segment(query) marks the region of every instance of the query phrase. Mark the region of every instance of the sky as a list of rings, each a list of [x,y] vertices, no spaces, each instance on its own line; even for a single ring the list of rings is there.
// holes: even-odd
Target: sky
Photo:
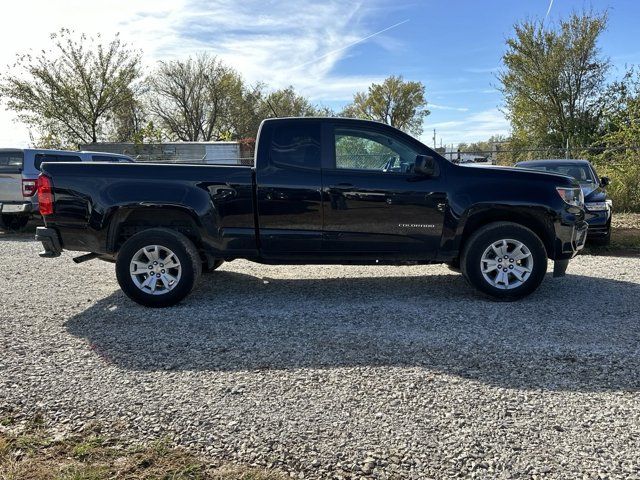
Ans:
[[[524,19],[544,18],[551,23],[576,10],[590,9],[609,12],[609,26],[599,45],[612,64],[611,78],[622,76],[625,65],[640,64],[640,42],[636,22],[640,15],[640,2],[636,0],[411,0],[138,0],[23,0],[4,3],[0,41],[0,69],[12,64],[17,54],[38,51],[49,46],[49,34],[65,27],[92,35],[99,34],[108,39],[117,33],[131,46],[143,51],[146,71],[151,72],[156,61],[184,58],[201,51],[213,53],[240,72],[249,82],[263,81],[272,88],[293,86],[314,103],[339,109],[350,101],[355,93],[391,75],[402,75],[405,79],[424,82],[430,115],[425,119],[422,140],[432,145],[434,128],[437,146],[483,140],[494,134],[508,134],[509,126],[500,110],[502,97],[495,87],[506,40],[511,35],[514,23]],[[29,131],[0,105],[0,147],[27,146],[30,142]]]

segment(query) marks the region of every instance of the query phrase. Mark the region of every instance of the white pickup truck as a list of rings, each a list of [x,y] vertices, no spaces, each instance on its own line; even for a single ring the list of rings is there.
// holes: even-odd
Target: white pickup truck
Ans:
[[[96,152],[35,149],[0,149],[0,227],[9,230],[16,230],[24,227],[28,222],[31,215],[38,214],[37,192],[37,179],[40,172],[40,165],[44,162],[76,162],[80,161],[117,162],[133,162],[130,157],[118,154]]]

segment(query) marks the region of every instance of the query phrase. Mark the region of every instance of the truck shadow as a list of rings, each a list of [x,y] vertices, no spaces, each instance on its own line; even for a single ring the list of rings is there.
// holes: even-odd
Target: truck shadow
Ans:
[[[121,368],[144,371],[167,370],[190,371],[217,370],[221,371],[378,366],[418,367],[507,388],[589,391],[613,390],[640,391],[640,284],[571,274],[559,281],[548,277],[536,294],[517,303],[497,303],[477,296],[459,275],[397,277],[298,279],[264,279],[223,270],[204,277],[200,287],[181,305],[160,311],[136,306],[118,291],[65,323],[70,334],[87,339],[96,355]]]

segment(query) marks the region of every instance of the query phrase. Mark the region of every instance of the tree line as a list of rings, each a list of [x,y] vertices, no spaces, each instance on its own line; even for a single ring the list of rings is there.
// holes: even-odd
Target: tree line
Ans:
[[[264,118],[292,116],[348,116],[384,122],[418,136],[428,115],[425,87],[421,82],[406,81],[400,76],[392,76],[354,95],[352,102],[339,112],[314,104],[291,86],[275,90],[261,82],[250,84],[237,71],[214,56],[203,53],[184,59],[160,61],[147,72],[141,52],[130,47],[117,36],[111,40],[83,35],[64,29],[52,36],[50,50],[19,55],[14,65],[0,76],[0,99],[31,129],[34,144],[44,147],[75,147],[79,144],[103,141],[133,142],[241,140],[255,138],[260,123]],[[501,107],[512,128],[509,137],[498,136],[470,145],[460,144],[461,151],[490,150],[497,143],[509,154],[500,156],[501,162],[510,163],[546,152],[592,159],[613,181],[610,189],[620,208],[640,211],[640,72],[632,66],[620,79],[611,82],[611,62],[600,50],[599,41],[608,24],[607,12],[584,11],[574,13],[556,23],[533,19],[516,23],[506,42],[501,69],[496,79],[503,97]]]
[[[42,147],[75,147],[79,144],[105,141],[147,143],[166,141],[211,141],[248,139],[255,138],[260,123],[264,118],[298,116],[330,116],[337,115],[382,121],[417,135],[422,132],[422,120],[428,113],[424,84],[405,80],[399,76],[391,76],[380,84],[372,84],[367,91],[357,93],[352,102],[339,112],[312,103],[292,87],[271,90],[265,83],[250,84],[237,71],[214,56],[203,52],[185,59],[159,61],[150,73],[145,75],[142,52],[131,48],[117,36],[111,40],[83,35],[65,29],[51,35],[51,48],[36,54],[19,54],[15,63],[0,79],[0,96],[6,104],[31,131],[35,145]]]
[[[596,163],[601,174],[610,176],[612,180],[609,190],[617,210],[640,211],[640,74],[636,67],[628,66],[621,79],[611,80],[612,65],[609,59],[600,49],[599,42],[608,25],[607,12],[584,11],[574,13],[556,23],[549,23],[544,19],[523,21],[515,24],[512,35],[506,40],[506,50],[502,57],[502,67],[497,76],[498,86],[503,95],[502,109],[511,126],[511,132],[509,137],[496,136],[489,141],[462,146],[462,150],[484,149],[497,143],[504,153],[498,157],[501,163],[511,164],[522,159],[559,157],[586,158]]]

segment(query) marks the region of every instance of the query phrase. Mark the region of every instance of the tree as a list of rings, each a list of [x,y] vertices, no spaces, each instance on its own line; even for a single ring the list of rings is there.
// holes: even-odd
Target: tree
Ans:
[[[504,68],[498,76],[505,99],[505,113],[511,124],[514,144],[530,146],[560,147],[589,144],[597,134],[602,114],[601,94],[605,84],[605,77],[609,67],[609,61],[601,56],[597,42],[607,23],[607,15],[590,13],[574,14],[554,27],[549,27],[542,21],[525,21],[515,25],[514,36],[507,40],[507,50],[503,57]]]
[[[118,108],[114,109],[113,115],[112,130],[109,134],[110,140],[116,142],[131,142],[141,135],[142,130],[147,129],[149,123],[148,114],[143,103],[137,96],[132,94],[127,101],[122,103]]]
[[[343,116],[379,121],[408,132],[417,136],[421,134],[423,129],[423,120],[430,112],[426,107],[425,88],[422,82],[404,81],[402,76],[390,76],[381,84],[373,84],[369,87],[367,92],[360,92],[355,94],[353,101],[350,105],[346,106],[342,113]]]
[[[260,83],[252,87],[243,87],[242,101],[237,104],[232,116],[235,138],[255,138],[260,124],[265,118],[288,117],[321,116],[332,116],[333,112],[329,109],[314,105],[305,97],[297,93],[293,86],[269,92],[265,84]]]
[[[465,143],[460,143],[457,148],[462,152],[471,153],[490,153],[500,144],[508,143],[508,139],[505,135],[498,134],[490,136],[488,140],[484,141],[473,142],[469,144]]]
[[[192,141],[213,141],[228,137],[232,125],[231,114],[235,109],[235,105],[243,99],[243,83],[239,74],[212,56],[204,53],[193,58],[165,62],[161,61],[157,70],[148,80],[149,88],[149,107],[151,112],[158,120],[158,124],[173,140]]]
[[[71,30],[63,29],[59,33],[50,35],[54,45],[52,50],[42,52],[36,56],[25,54],[18,57],[16,63],[8,74],[0,78],[0,95],[6,102],[8,108],[18,113],[19,119],[37,131],[39,136],[47,142],[70,146],[82,143],[92,143],[104,139],[112,127],[114,113],[135,98],[137,90],[137,81],[140,77],[141,61],[140,53],[129,49],[117,36],[109,42],[103,42],[101,37],[76,36]]]
[[[610,176],[611,184],[607,189],[617,211],[631,211],[640,212],[640,72],[634,68],[630,68],[621,80],[611,83],[603,96],[605,100],[605,105],[603,122],[604,132],[593,145],[591,152],[595,152],[591,159],[596,163],[600,174]]]

